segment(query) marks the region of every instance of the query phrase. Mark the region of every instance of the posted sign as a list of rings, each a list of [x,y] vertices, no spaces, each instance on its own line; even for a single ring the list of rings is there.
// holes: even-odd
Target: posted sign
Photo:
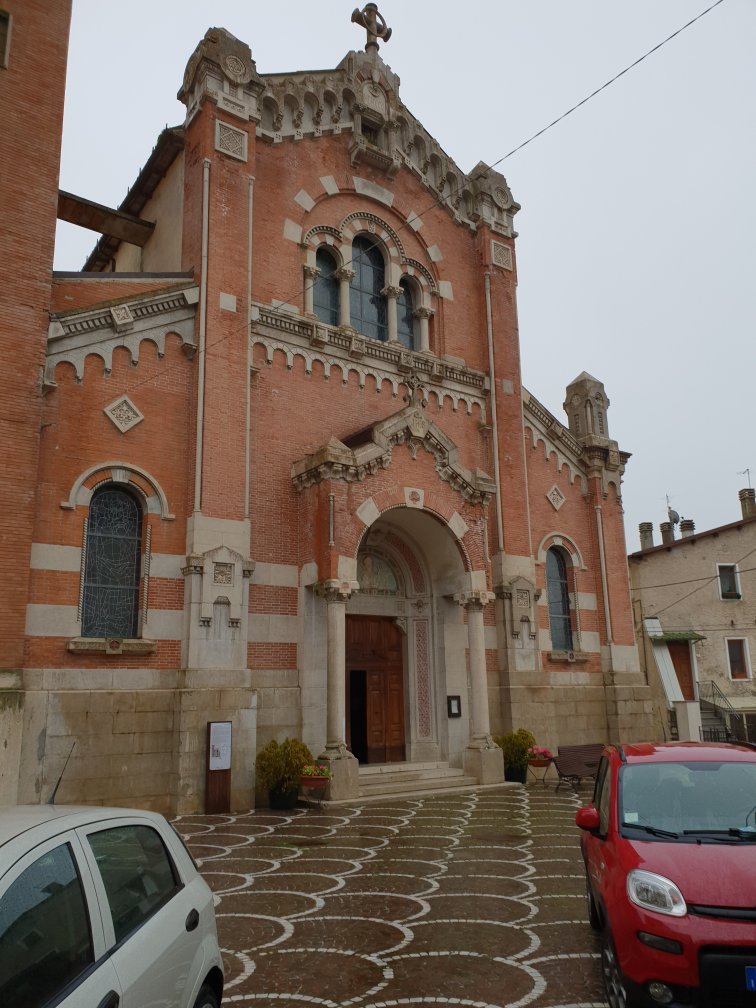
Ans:
[[[227,770],[231,769],[231,746],[232,724],[229,720],[225,722],[210,722],[209,755],[209,771]]]

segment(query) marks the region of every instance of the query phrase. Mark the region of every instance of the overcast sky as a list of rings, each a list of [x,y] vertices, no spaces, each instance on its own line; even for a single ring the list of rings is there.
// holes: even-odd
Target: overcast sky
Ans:
[[[604,382],[611,404],[608,417],[611,436],[631,454],[623,487],[628,551],[637,550],[639,521],[664,521],[667,494],[673,507],[703,530],[739,518],[738,490],[756,478],[754,438],[756,283],[753,276],[756,227],[756,133],[754,129],[756,10],[755,0],[726,0],[557,126],[499,165],[522,209],[516,218],[519,280],[518,305],[525,386],[562,421],[565,386],[584,369]],[[463,3],[386,0],[378,6],[394,33],[380,54],[401,79],[401,99],[465,173],[482,160],[491,165],[707,8],[713,0],[472,0]],[[349,22],[354,0],[327,3],[182,0],[74,0],[60,187],[106,205],[119,205],[165,126],[183,122],[184,107],[175,99],[187,60],[209,26],[222,26],[250,45],[259,73],[333,68],[349,50],[364,47],[365,31]],[[55,268],[79,269],[96,241],[96,234],[60,223]]]

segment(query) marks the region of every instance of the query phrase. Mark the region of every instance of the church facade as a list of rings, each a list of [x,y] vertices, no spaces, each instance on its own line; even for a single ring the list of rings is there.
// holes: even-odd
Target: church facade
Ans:
[[[627,456],[610,437],[604,386],[584,371],[567,387],[564,424],[521,385],[516,299],[515,201],[504,177],[481,163],[466,175],[401,102],[398,78],[379,54],[391,34],[373,3],[353,17],[368,35],[365,50],[350,52],[334,70],[259,75],[249,47],[220,28],[210,28],[189,60],[179,94],[188,111],[183,125],[163,131],[147,164],[117,211],[61,192],[57,216],[98,229],[102,235],[81,273],[51,274],[42,260],[35,266],[47,282],[49,324],[35,336],[43,379],[23,392],[39,415],[39,438],[17,479],[31,499],[26,530],[15,547],[24,571],[23,625],[0,719],[9,751],[0,801],[45,801],[68,758],[61,799],[147,805],[173,814],[203,810],[209,721],[231,723],[231,805],[236,810],[253,804],[255,751],[270,738],[299,737],[331,764],[331,798],[357,797],[360,766],[392,763],[449,764],[488,784],[503,779],[502,756],[491,735],[527,726],[543,745],[642,738],[651,732],[651,701],[634,640],[619,489]],[[13,44],[30,23],[20,9]]]

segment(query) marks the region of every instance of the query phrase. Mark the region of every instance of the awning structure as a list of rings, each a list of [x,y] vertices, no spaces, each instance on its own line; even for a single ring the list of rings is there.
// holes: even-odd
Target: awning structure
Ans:
[[[664,631],[659,634],[649,632],[648,635],[654,642],[659,641],[669,642],[686,641],[696,641],[705,640],[706,636],[689,629],[688,631]]]

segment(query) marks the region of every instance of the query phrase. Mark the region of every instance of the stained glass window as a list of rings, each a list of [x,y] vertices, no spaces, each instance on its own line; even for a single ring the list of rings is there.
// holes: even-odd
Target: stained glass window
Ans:
[[[397,299],[397,337],[399,342],[409,349],[413,349],[414,316],[413,318],[414,304],[412,292],[409,284],[405,279],[399,282],[401,292]]]
[[[385,285],[385,270],[383,257],[378,247],[367,238],[358,237],[353,241],[352,256],[352,267],[354,274],[350,289],[350,318],[352,326],[364,335],[371,338],[385,341],[388,336],[386,299],[381,293]]]
[[[550,631],[552,640],[552,649],[556,651],[569,651],[573,650],[573,644],[570,614],[569,591],[567,575],[567,567],[563,554],[558,550],[553,548],[548,550],[546,561],[546,575]]]
[[[313,311],[322,322],[332,325],[339,325],[339,282],[335,275],[337,267],[336,262],[332,254],[324,248],[318,248],[316,255],[316,265],[320,272],[314,281],[313,296]]]
[[[93,494],[90,505],[87,534],[82,613],[82,636],[133,638],[138,636],[142,510],[130,492],[109,484]]]

